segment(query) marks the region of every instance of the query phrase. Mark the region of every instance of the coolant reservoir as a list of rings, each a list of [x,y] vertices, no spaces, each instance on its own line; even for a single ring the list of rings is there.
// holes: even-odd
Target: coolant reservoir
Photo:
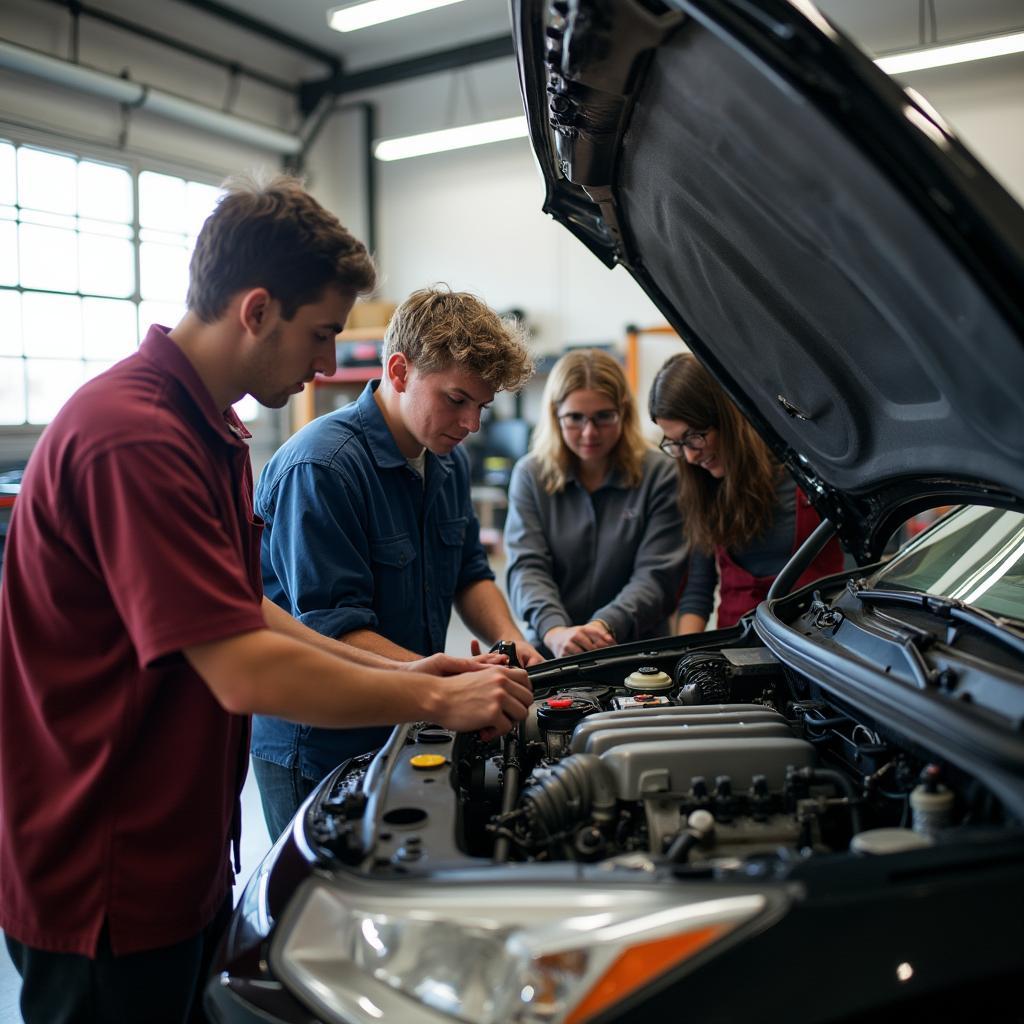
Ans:
[[[937,832],[951,824],[954,801],[954,793],[939,782],[940,771],[937,765],[928,765],[922,773],[920,782],[911,792],[909,799],[912,816],[912,827],[915,832],[933,837]]]
[[[870,855],[884,855],[905,852],[933,845],[933,841],[930,837],[909,829],[892,827],[872,829],[860,832],[853,837],[850,844],[850,850],[856,853]]]
[[[672,680],[669,675],[653,666],[642,666],[625,678],[624,684],[627,688],[634,691],[653,692],[668,690],[672,685]]]

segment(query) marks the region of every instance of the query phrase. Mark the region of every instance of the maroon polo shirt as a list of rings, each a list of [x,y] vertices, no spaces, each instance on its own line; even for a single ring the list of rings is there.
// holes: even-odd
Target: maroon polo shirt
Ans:
[[[234,413],[222,414],[185,355],[162,328],[153,327],[138,352],[79,389],[44,432],[29,462],[9,530],[0,598],[0,928],[29,947],[93,955],[105,919],[116,955],[172,944],[200,931],[212,918],[231,882],[229,846],[238,829],[238,797],[247,767],[249,718],[227,714],[181,654],[182,648],[262,628],[259,529],[251,508],[252,478],[244,430]]]

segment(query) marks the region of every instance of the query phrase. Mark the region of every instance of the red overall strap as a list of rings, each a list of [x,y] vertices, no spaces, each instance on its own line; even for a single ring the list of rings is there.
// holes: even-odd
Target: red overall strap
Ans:
[[[715,551],[720,583],[720,603],[718,611],[718,629],[731,626],[765,599],[775,576],[754,576],[736,563],[724,546],[718,546]],[[793,589],[797,589],[819,578],[842,571],[843,565],[843,552],[834,536],[796,582]],[[795,526],[792,552],[796,551],[819,524],[820,518],[803,492],[798,488],[796,492]]]

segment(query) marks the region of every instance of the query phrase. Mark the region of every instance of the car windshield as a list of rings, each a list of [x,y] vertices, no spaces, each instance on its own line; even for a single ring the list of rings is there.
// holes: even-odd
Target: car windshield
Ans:
[[[869,580],[869,587],[915,590],[958,601],[993,614],[1024,621],[1024,515],[1011,511],[969,506],[949,515],[906,547]]]

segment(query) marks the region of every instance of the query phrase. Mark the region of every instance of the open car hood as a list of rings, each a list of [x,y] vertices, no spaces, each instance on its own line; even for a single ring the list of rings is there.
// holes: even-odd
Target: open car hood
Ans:
[[[513,0],[513,32],[531,138],[547,188],[545,207],[607,264],[623,264],[756,427],[861,563],[876,557],[893,529],[913,511],[943,503],[972,501],[1015,506],[1024,494],[1024,212],[921,100],[903,91],[805,1],[791,0]]]

